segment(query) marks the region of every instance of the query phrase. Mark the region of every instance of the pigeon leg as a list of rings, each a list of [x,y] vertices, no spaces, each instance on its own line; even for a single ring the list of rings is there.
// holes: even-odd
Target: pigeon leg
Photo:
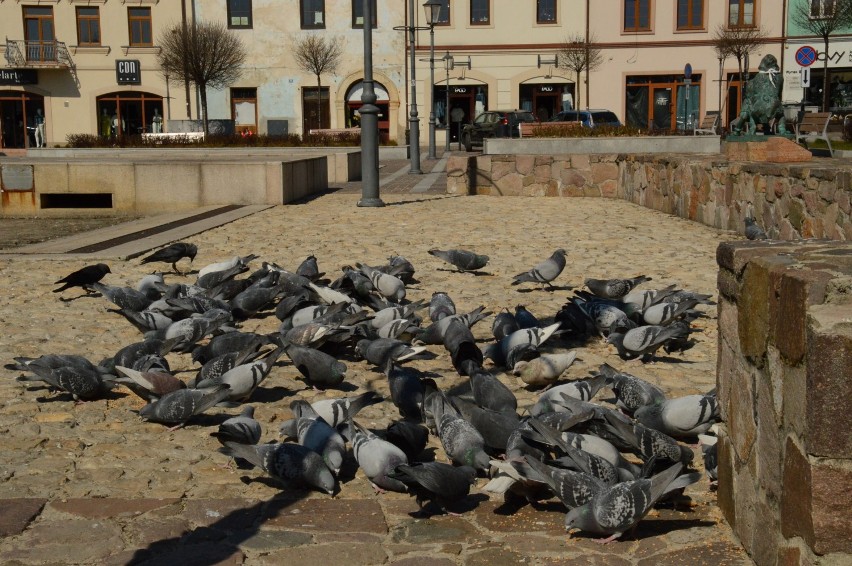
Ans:
[[[386,491],[374,483],[370,482],[372,487],[373,487],[377,495],[386,493]]]
[[[181,428],[186,424],[184,423],[180,423],[176,425],[167,429],[167,432],[171,432]]]
[[[620,537],[623,533],[617,532],[619,533],[615,533],[608,537],[604,539],[594,539],[596,543],[603,545],[604,544],[608,544],[614,542]]]

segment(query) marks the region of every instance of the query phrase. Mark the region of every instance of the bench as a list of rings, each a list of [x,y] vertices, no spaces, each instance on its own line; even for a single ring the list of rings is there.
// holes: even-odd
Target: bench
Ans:
[[[537,137],[537,132],[542,129],[547,130],[551,129],[574,128],[582,127],[582,122],[576,121],[560,121],[556,122],[523,122],[519,123],[520,138],[529,137]]]
[[[170,141],[193,142],[200,142],[204,140],[205,136],[204,132],[172,132],[168,133],[143,133],[142,136],[143,141],[151,141],[155,143],[161,143],[166,140]]]
[[[822,139],[827,143],[830,154],[833,158],[833,149],[828,134],[828,128],[831,117],[831,112],[804,113],[801,120],[795,124],[795,142],[800,144],[800,140],[805,140],[809,138],[818,139]],[[805,142],[803,147],[807,148],[807,143]]]
[[[698,127],[694,129],[694,135],[704,134],[713,135],[717,135],[717,129],[719,125],[719,120],[720,114],[717,112],[707,112]]]
[[[308,130],[311,135],[315,135],[338,136],[347,135],[360,136],[361,132],[361,127],[354,127],[352,128],[337,128],[315,129]]]

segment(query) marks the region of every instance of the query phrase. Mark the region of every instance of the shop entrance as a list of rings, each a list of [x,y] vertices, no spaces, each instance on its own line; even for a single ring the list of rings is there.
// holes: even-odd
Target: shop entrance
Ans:
[[[446,129],[448,119],[450,123],[450,141],[458,141],[460,137],[460,132],[463,125],[472,122],[476,115],[488,109],[487,103],[488,97],[487,86],[471,85],[449,85],[449,94],[445,86],[436,86],[434,91],[435,99],[436,127],[440,129]]]
[[[19,91],[0,91],[0,148],[21,149],[36,146],[35,133],[37,112],[41,111],[44,116],[44,100],[42,96]]]
[[[663,131],[689,130],[695,126],[698,118],[700,103],[700,75],[694,74],[690,85],[685,85],[682,76],[635,76],[627,77],[626,92],[626,120],[628,126]]]
[[[387,89],[380,83],[374,81],[373,85],[374,93],[377,99],[375,104],[379,108],[378,121],[378,125],[380,140],[384,142],[388,141],[390,133],[390,98]],[[361,123],[360,114],[360,109],[363,104],[360,99],[363,93],[363,81],[358,81],[351,86],[346,94],[345,125],[346,128],[360,127]]]
[[[129,91],[112,93],[97,97],[98,134],[104,137],[118,137],[126,135],[140,135],[144,133],[160,131],[163,113],[162,97],[150,93]]]
[[[545,122],[552,120],[556,114],[561,111],[571,109],[573,98],[573,85],[550,83],[526,84],[520,85],[520,109],[532,112],[540,122]]]

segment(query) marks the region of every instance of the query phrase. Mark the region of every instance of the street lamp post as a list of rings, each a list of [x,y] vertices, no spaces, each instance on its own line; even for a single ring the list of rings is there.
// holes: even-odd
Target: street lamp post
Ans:
[[[448,50],[443,58],[445,64],[446,76],[446,94],[445,121],[446,142],[445,147],[445,152],[450,152],[450,139],[451,135],[450,126],[450,96],[449,73],[454,67],[454,59]]]
[[[373,80],[372,45],[372,3],[368,0],[363,3],[364,24],[363,28],[364,44],[364,71],[363,88],[361,97],[362,105],[360,109],[361,123],[362,194],[362,198],[356,206],[363,207],[380,207],[385,206],[379,195],[378,130],[378,119],[379,109],[376,105],[377,98],[375,93]]]
[[[429,141],[428,159],[437,159],[436,150],[436,124],[434,88],[435,83],[434,72],[434,50],[435,46],[434,37],[434,28],[439,19],[440,12],[442,5],[439,0],[427,0],[423,5],[430,32],[430,90]]]

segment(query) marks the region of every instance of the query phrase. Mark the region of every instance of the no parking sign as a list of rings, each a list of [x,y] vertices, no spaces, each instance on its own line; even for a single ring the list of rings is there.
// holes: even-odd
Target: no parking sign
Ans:
[[[817,54],[816,50],[812,47],[807,45],[801,47],[796,51],[795,55],[795,59],[798,64],[803,67],[808,67],[813,64],[816,60]]]

